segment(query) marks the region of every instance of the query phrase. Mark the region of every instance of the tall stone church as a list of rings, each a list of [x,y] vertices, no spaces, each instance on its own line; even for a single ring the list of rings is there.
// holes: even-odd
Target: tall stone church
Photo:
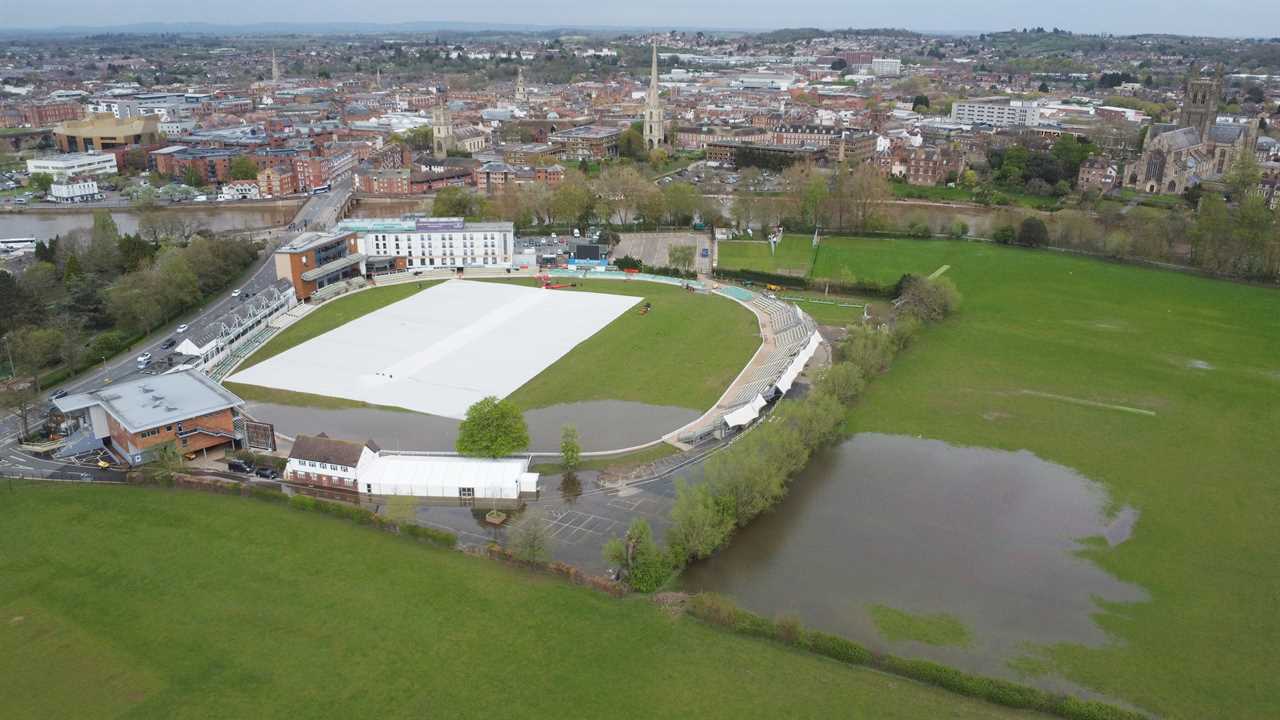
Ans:
[[[1177,194],[1201,182],[1218,180],[1230,172],[1233,162],[1245,153],[1254,153],[1259,133],[1258,118],[1242,119],[1238,122],[1218,122],[1218,104],[1222,94],[1222,71],[1220,67],[1212,77],[1203,77],[1194,71],[1188,79],[1184,102],[1177,123],[1155,123],[1150,126],[1141,156],[1126,169],[1126,184],[1143,192]]]

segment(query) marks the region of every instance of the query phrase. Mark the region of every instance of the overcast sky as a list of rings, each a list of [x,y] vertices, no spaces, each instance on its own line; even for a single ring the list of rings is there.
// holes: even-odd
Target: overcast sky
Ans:
[[[918,0],[908,3],[837,0],[737,0],[701,2],[676,0],[493,0],[483,3],[434,2],[419,0],[280,0],[258,3],[179,3],[156,0],[66,0],[53,4],[6,1],[5,24],[11,27],[95,26],[141,22],[201,22],[235,24],[269,21],[298,22],[362,21],[366,22],[453,21],[540,24],[544,25],[691,26],[747,28],[818,27],[898,27],[926,31],[963,31],[1055,26],[1079,32],[1139,33],[1152,32],[1230,36],[1280,35],[1280,2],[1251,0],[1079,0],[1069,3],[1027,2],[1023,0]]]

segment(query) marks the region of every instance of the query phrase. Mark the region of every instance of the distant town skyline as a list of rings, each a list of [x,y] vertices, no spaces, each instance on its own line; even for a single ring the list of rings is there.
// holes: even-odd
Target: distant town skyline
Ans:
[[[439,22],[507,25],[722,28],[761,30],[790,27],[894,27],[927,32],[975,32],[1027,27],[1058,27],[1075,32],[1124,34],[1157,33],[1235,37],[1266,37],[1280,32],[1280,4],[1263,4],[1242,0],[1221,0],[1213,3],[1142,0],[1121,4],[1091,0],[1060,6],[1029,5],[1013,0],[992,0],[980,3],[928,0],[908,6],[811,0],[783,5],[762,0],[738,0],[731,15],[723,12],[724,7],[670,0],[636,3],[530,0],[519,4],[436,8],[405,0],[379,0],[361,5],[356,15],[349,3],[338,0],[314,0],[307,4],[304,22],[294,10],[278,4],[239,7],[230,15],[224,6],[176,6],[156,0],[133,0],[112,5],[108,14],[99,1],[69,0],[55,13],[40,5],[21,4],[11,8],[5,17],[9,28],[109,27],[143,23],[196,23],[242,26],[258,23],[378,23]]]

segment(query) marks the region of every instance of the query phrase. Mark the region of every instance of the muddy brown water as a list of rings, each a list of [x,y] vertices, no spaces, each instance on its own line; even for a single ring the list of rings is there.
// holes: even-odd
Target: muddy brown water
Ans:
[[[426,414],[371,408],[323,409],[253,402],[247,404],[246,411],[256,419],[275,424],[277,432],[290,436],[323,432],[333,437],[354,440],[375,439],[383,448],[441,451],[453,451],[459,420]],[[563,425],[570,424],[576,426],[583,451],[619,449],[650,442],[696,419],[702,413],[685,408],[612,400],[602,400],[558,405],[525,412],[533,451],[558,452]]]
[[[974,672],[1017,678],[1006,662],[1025,653],[1027,644],[1080,643],[1097,646],[1108,640],[1090,615],[1100,610],[1095,598],[1113,602],[1141,602],[1147,597],[1142,588],[1119,580],[1077,554],[1083,538],[1100,538],[1114,546],[1140,530],[1137,513],[1128,507],[1108,516],[1108,497],[1101,487],[1071,469],[1045,461],[1030,453],[958,447],[940,441],[879,434],[860,434],[819,455],[795,481],[785,502],[735,535],[726,551],[688,568],[680,581],[687,590],[726,593],[748,609],[770,616],[794,614],[811,627],[842,635],[871,647],[911,657],[923,657]],[[878,603],[914,613],[950,613],[971,629],[971,647],[936,647],[910,641],[890,643],[881,638],[867,609]],[[1055,678],[1039,678],[1031,682],[1053,689],[1080,691]]]

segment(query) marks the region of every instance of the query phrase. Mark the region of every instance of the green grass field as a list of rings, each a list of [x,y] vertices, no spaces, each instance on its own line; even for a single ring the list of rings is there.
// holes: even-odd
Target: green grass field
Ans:
[[[628,311],[507,397],[525,410],[572,402],[612,399],[705,410],[713,406],[760,346],[758,321],[751,312],[724,297],[691,293],[676,286],[647,282],[626,282],[614,280],[576,280],[577,290],[644,297],[653,307],[647,315],[640,315],[638,306]],[[504,282],[535,283],[533,279],[524,279]]]
[[[869,609],[872,619],[880,633],[885,639],[894,642],[909,640],[937,646],[970,646],[972,639],[970,631],[959,619],[952,615],[944,613],[936,614],[915,614],[883,605],[873,605]]]
[[[328,301],[301,320],[286,328],[261,347],[240,366],[241,371],[371,312],[413,295],[443,281],[439,280],[428,280],[417,283],[406,283],[372,288]]]
[[[904,272],[927,273],[944,264],[965,298],[959,314],[925,333],[914,348],[898,358],[891,373],[873,383],[849,416],[848,430],[918,435],[964,445],[1031,451],[1105,484],[1115,505],[1130,504],[1142,513],[1131,539],[1112,549],[1095,542],[1083,553],[1119,578],[1143,586],[1151,602],[1098,608],[1097,621],[1114,639],[1106,648],[1060,646],[1047,649],[1047,657],[1072,679],[1170,718],[1280,718],[1280,650],[1280,526],[1275,517],[1280,504],[1280,442],[1280,292],[1041,251],[950,241],[825,240],[816,265],[818,274],[836,274],[846,265],[856,275],[889,281]],[[1060,397],[1152,411],[1152,416],[1081,404]]]
[[[810,237],[795,235],[786,235],[779,244],[775,253],[771,253],[768,241],[725,241],[718,243],[718,267],[729,269],[746,268],[781,274],[804,276],[808,274],[813,256],[813,250]]]
[[[0,705],[7,720],[66,718],[472,718],[831,717],[1005,719],[1034,717],[720,630],[671,614],[641,598],[615,600],[589,590],[456,552],[435,549],[333,518],[239,497],[131,487],[20,485],[0,505]]]
[[[641,317],[636,308],[628,311],[508,396],[524,410],[572,402],[612,399],[706,410],[712,407],[760,346],[759,329],[754,315],[734,302],[718,296],[698,295],[675,286],[646,282],[575,280],[578,290],[644,297],[654,308]],[[375,288],[331,301],[277,335],[246,360],[240,369],[247,368],[370,312],[407,297],[440,281],[425,281],[420,284],[403,284]],[[231,383],[227,385],[247,400],[327,408],[370,407],[360,402]],[[537,285],[536,280],[529,278],[491,281]]]

